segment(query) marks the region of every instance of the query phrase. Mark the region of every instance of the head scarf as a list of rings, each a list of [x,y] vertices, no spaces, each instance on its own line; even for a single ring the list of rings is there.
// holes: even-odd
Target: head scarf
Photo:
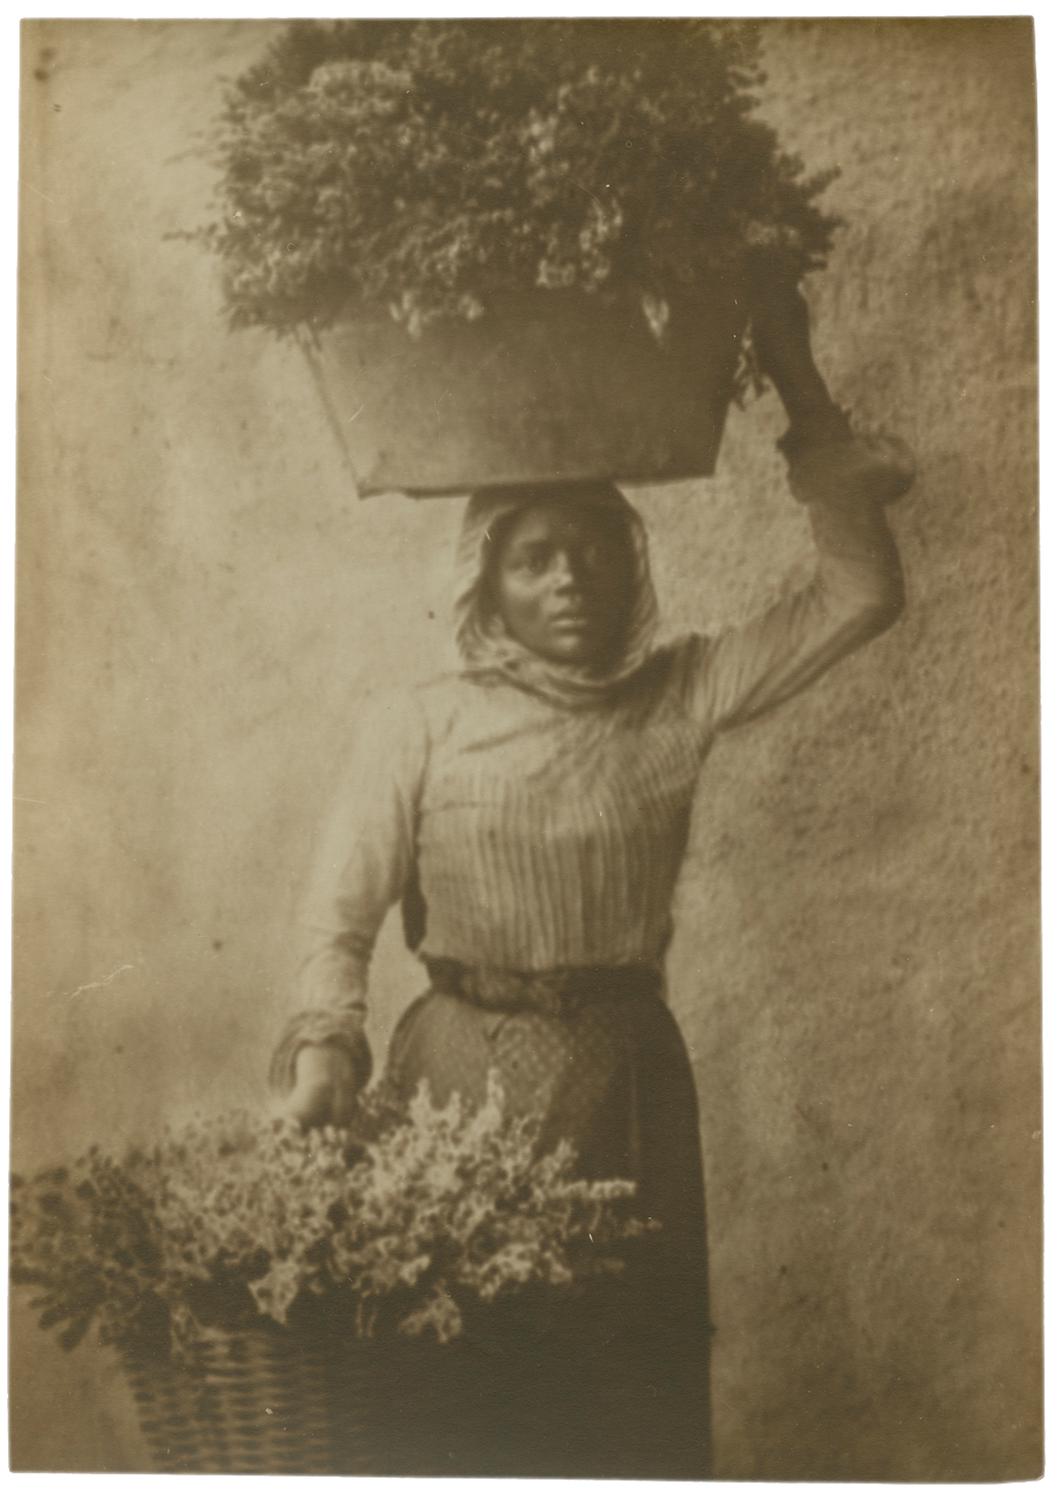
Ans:
[[[591,706],[612,697],[644,664],[650,655],[658,615],[656,598],[650,574],[647,535],[641,518],[617,488],[606,481],[584,484],[508,487],[477,491],[469,498],[457,550],[457,580],[454,607],[457,645],[468,675],[502,678],[566,708]],[[507,522],[524,508],[554,501],[571,506],[594,506],[616,519],[626,530],[633,562],[632,600],[622,643],[604,666],[570,665],[548,661],[513,638],[490,603],[487,582],[492,551]]]

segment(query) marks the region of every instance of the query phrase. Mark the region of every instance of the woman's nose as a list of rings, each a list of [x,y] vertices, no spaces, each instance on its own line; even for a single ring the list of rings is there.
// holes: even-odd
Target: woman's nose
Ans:
[[[583,580],[584,571],[578,558],[572,553],[564,550],[557,553],[555,561],[554,576],[554,586],[561,591],[568,592],[581,587]]]

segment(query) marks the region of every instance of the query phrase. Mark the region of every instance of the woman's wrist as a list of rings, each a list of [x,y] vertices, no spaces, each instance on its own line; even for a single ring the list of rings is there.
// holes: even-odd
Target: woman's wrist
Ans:
[[[364,1032],[364,1007],[359,1006],[340,1009],[319,1008],[301,1011],[288,1021],[273,1052],[269,1072],[270,1085],[276,1093],[286,1093],[293,1087],[300,1060],[308,1051],[318,1055],[340,1053],[348,1059],[362,1082],[366,1082],[371,1070],[371,1054]]]
[[[809,449],[851,441],[854,436],[848,413],[829,399],[811,408],[800,409],[795,412],[788,410],[789,426],[776,445],[790,463]]]
[[[848,431],[845,437],[812,444],[788,454],[788,480],[793,497],[801,503],[847,507],[853,502],[866,502],[872,505],[887,504],[901,497],[915,481],[916,465],[912,452],[902,440],[890,434],[855,434]]]

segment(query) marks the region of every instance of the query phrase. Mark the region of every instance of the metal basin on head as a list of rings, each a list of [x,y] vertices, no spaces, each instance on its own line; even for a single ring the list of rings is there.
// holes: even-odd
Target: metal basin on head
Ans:
[[[302,340],[362,495],[401,490],[416,495],[459,493],[487,485],[608,478],[638,483],[711,475],[719,449],[746,314],[734,286],[718,285],[709,294],[673,307],[659,336],[652,331],[638,294],[607,302],[582,293],[549,291],[507,296],[476,321],[446,320],[429,325],[417,339],[386,314],[353,306],[330,328]]]

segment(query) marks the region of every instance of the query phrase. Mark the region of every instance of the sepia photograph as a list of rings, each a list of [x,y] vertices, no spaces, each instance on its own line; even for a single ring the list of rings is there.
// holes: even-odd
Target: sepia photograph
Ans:
[[[725,19],[620,17],[22,20],[20,64],[8,1466],[16,1473],[975,1483],[1039,1479],[1043,1470],[1036,31],[1032,17]]]

